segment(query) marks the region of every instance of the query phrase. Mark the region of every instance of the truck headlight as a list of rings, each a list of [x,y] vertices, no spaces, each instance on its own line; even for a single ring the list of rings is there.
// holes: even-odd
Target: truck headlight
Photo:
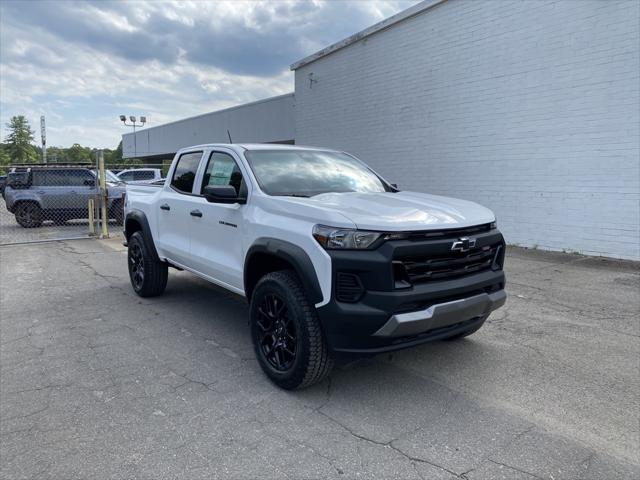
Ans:
[[[368,249],[380,238],[382,234],[378,232],[374,232],[351,229],[346,229],[320,225],[315,225],[312,232],[315,239],[326,249]]]

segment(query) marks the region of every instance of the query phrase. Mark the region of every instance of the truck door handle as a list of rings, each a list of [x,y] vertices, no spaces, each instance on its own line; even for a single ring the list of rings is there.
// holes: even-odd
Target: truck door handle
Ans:
[[[198,217],[202,217],[203,215],[201,211],[197,210],[192,210],[190,213],[191,216]]]
[[[164,204],[159,207],[161,208],[159,209],[168,211],[170,210],[170,206],[168,204]]]

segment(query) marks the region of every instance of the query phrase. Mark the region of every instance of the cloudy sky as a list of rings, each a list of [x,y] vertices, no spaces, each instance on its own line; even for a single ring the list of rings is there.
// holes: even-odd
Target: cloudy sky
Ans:
[[[293,91],[293,77],[289,64],[410,6],[417,0],[355,0],[170,2],[150,1],[105,1],[85,2],[1,0],[0,5],[0,117],[3,140],[6,135],[5,124],[12,115],[25,114],[34,128],[39,142],[39,117],[44,114],[47,120],[47,142],[49,146],[68,146],[76,142],[88,146],[114,148],[125,130],[118,121],[118,114],[147,115],[149,126]]]

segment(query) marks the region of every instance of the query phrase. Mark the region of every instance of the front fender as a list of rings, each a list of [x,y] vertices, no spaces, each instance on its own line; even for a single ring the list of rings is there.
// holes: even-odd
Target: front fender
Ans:
[[[154,260],[158,261],[160,260],[154,243],[148,220],[145,213],[138,209],[130,209],[126,214],[124,224],[124,234],[127,241],[129,241],[130,237],[137,231],[141,231],[145,243]]]
[[[310,300],[313,304],[317,304],[323,300],[323,296],[316,271],[311,260],[305,251],[300,247],[292,243],[278,239],[261,237],[257,239],[249,249],[245,258],[244,271],[245,292],[248,294],[251,289],[247,284],[249,276],[246,273],[254,255],[260,253],[264,253],[278,257],[292,265],[296,273],[300,279]]]

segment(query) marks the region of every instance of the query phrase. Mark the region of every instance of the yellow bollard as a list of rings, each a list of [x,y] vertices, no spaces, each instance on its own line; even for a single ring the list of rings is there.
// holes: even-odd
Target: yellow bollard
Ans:
[[[95,230],[94,203],[94,199],[89,197],[88,202],[88,213],[89,231],[89,235],[91,236],[95,236]]]
[[[101,203],[101,224],[102,228],[100,238],[109,238],[108,225],[107,206],[108,200],[108,196],[106,185],[106,174],[104,164],[104,159],[103,150],[98,150],[99,174],[100,183]]]

